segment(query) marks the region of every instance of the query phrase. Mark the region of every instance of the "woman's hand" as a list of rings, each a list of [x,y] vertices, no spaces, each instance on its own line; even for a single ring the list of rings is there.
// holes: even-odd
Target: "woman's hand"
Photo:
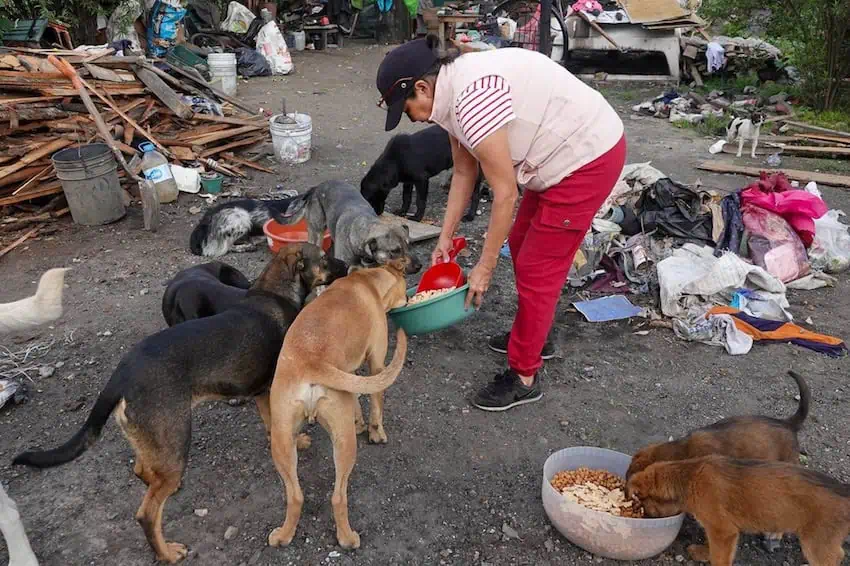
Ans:
[[[482,305],[483,298],[489,287],[493,272],[493,268],[487,266],[479,262],[471,271],[467,279],[469,286],[465,302],[465,308],[468,309],[473,303],[476,309]]]
[[[453,248],[453,238],[444,234],[441,234],[438,241],[437,245],[432,253],[431,260],[431,264],[432,266],[440,263],[449,261],[449,253]]]

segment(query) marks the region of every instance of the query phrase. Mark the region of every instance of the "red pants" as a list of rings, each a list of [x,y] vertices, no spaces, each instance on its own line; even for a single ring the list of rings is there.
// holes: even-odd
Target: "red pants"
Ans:
[[[511,332],[508,347],[508,360],[510,368],[521,375],[534,375],[542,365],[541,353],[554,320],[555,310],[574,258],[597,212],[617,182],[625,161],[626,142],[624,136],[611,150],[543,192],[525,191],[508,241],[513,263],[518,297],[518,308]]]

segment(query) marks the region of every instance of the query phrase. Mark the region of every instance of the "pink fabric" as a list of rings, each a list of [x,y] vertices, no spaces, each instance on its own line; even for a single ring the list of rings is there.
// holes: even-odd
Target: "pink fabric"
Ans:
[[[748,186],[740,193],[740,197],[742,206],[747,204],[759,207],[778,214],[789,223],[807,248],[811,245],[815,234],[814,219],[822,217],[829,209],[822,199],[803,190],[794,189],[782,173],[771,175],[762,170],[760,180]]]

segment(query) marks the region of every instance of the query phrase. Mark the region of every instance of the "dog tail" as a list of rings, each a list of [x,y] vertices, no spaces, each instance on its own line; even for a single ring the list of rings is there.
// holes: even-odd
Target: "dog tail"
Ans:
[[[123,379],[118,379],[119,375],[113,374],[113,376],[99,395],[90,414],[80,430],[67,442],[61,446],[50,450],[25,452],[14,458],[12,465],[23,465],[38,468],[51,468],[72,461],[81,455],[99,439],[102,430],[117,404],[121,401],[123,394]],[[117,372],[121,372],[120,365]]]
[[[393,357],[384,370],[377,374],[369,376],[357,376],[329,366],[324,368],[318,375],[312,377],[315,383],[334,389],[359,394],[373,394],[383,391],[393,384],[401,371],[405,360],[407,348],[407,336],[403,329],[399,328],[397,332],[397,342]]]
[[[810,391],[808,386],[802,376],[793,371],[787,372],[795,381],[799,389],[800,400],[797,412],[785,422],[796,432],[800,430],[809,413],[810,399]]]

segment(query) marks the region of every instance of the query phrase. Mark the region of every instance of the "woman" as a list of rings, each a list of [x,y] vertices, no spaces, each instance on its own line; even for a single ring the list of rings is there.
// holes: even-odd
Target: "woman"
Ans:
[[[501,411],[542,398],[539,369],[555,352],[546,339],[553,323],[556,306],[575,255],[595,215],[617,182],[625,160],[626,146],[621,119],[601,95],[547,57],[536,52],[513,48],[474,53],[439,52],[437,38],[430,37],[403,44],[388,53],[377,71],[377,86],[382,96],[379,105],[387,107],[386,131],[396,128],[403,112],[413,121],[437,123],[450,134],[454,170],[441,234],[431,262],[447,257],[455,233],[473,189],[480,164],[492,192],[491,216],[481,256],[468,277],[467,305],[479,306],[488,288],[504,241],[508,237],[518,294],[518,309],[510,332],[490,339],[489,348],[507,354],[509,368],[480,390],[471,403],[487,411]],[[515,220],[512,219],[520,184],[526,189]]]

